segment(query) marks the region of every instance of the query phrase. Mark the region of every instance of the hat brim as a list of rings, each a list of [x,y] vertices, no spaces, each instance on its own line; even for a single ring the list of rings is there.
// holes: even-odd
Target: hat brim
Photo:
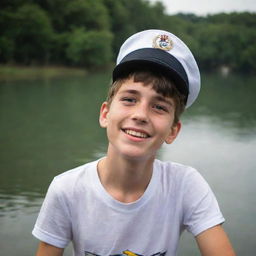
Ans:
[[[125,56],[121,61],[114,69],[112,74],[113,82],[120,78],[127,76],[130,73],[140,70],[147,70],[159,73],[167,77],[174,82],[180,92],[187,97],[189,93],[189,87],[188,78],[186,73],[183,67],[179,61],[173,56],[171,54],[159,49],[151,48],[143,48],[134,51]]]

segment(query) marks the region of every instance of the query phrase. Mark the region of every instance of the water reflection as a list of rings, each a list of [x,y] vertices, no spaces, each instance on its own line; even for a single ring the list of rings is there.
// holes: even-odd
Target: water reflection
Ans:
[[[38,193],[34,193],[29,191],[30,192],[22,192],[14,194],[6,194],[0,193],[0,218],[6,216],[12,217],[16,217],[21,213],[31,214],[34,213],[38,212],[38,208],[40,207],[43,200],[42,199],[42,195]]]
[[[1,142],[0,148],[1,156],[1,179],[0,183],[2,190],[6,190],[7,194],[11,194],[14,191],[19,192],[15,187],[19,186],[20,190],[45,193],[46,188],[53,176],[82,162],[92,159],[99,144],[105,139],[103,130],[98,129],[98,117],[100,102],[104,100],[107,80],[106,76],[102,75],[93,78],[89,77],[84,78],[47,81],[33,81],[19,82],[1,85],[0,115],[1,119],[1,132],[0,136]]]
[[[212,123],[220,123],[224,128],[228,125],[231,133],[233,128],[240,128],[235,132],[242,132],[243,135],[255,133],[256,121],[256,105],[254,96],[256,92],[255,84],[256,80],[256,76],[242,76],[236,75],[225,77],[215,74],[202,74],[202,89],[197,102],[193,106],[193,108],[188,109],[185,115],[187,119],[194,119],[195,116],[204,116],[212,119]]]
[[[54,176],[64,171],[84,163],[98,158],[104,155],[107,143],[104,130],[98,126],[98,115],[100,106],[105,97],[109,80],[109,73],[96,74],[92,74],[85,77],[76,77],[61,79],[25,81],[19,81],[0,84],[0,227],[0,245],[3,255],[12,255],[18,250],[20,256],[33,255],[37,243],[30,234],[38,211],[49,184]],[[256,211],[255,207],[256,177],[255,173],[256,123],[256,105],[254,101],[256,77],[249,77],[231,76],[227,78],[223,78],[214,74],[202,75],[203,87],[199,98],[192,108],[187,110],[182,119],[184,125],[180,135],[172,146],[164,146],[158,156],[164,160],[171,160],[181,162],[196,167],[208,181],[216,194],[224,214],[228,221],[226,226],[239,253],[244,256],[250,256],[254,254],[254,246],[255,228],[253,224]],[[192,255],[196,251],[194,242],[185,236],[180,255]],[[10,240],[15,241],[19,240],[14,251]],[[244,241],[241,237],[248,237]]]

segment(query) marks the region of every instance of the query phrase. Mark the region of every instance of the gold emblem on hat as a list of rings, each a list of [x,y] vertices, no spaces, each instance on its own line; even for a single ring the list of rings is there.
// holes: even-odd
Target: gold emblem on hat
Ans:
[[[173,47],[173,43],[171,39],[170,39],[168,35],[159,35],[153,39],[153,48],[157,48],[160,49],[167,51],[171,50]]]

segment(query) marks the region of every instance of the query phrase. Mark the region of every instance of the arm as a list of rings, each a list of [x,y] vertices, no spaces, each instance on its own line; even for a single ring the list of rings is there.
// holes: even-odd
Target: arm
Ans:
[[[64,249],[63,248],[59,248],[51,245],[44,242],[40,242],[38,248],[36,255],[37,256],[62,256],[64,251]]]
[[[202,256],[235,256],[235,253],[229,240],[228,237],[225,232],[221,225],[217,225],[217,226],[211,228],[201,233],[197,236],[196,235],[196,240]]]

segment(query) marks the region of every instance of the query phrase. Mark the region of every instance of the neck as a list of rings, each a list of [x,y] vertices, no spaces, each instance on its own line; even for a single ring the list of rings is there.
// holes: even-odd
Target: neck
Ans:
[[[107,156],[107,157],[101,160],[98,165],[98,172],[100,180],[102,184],[106,190],[111,196],[120,201],[127,203],[132,202],[138,199],[142,196],[146,189],[149,183],[152,176],[153,168],[153,164],[154,158],[144,159],[142,160],[126,158],[116,154],[112,154],[109,150]]]

